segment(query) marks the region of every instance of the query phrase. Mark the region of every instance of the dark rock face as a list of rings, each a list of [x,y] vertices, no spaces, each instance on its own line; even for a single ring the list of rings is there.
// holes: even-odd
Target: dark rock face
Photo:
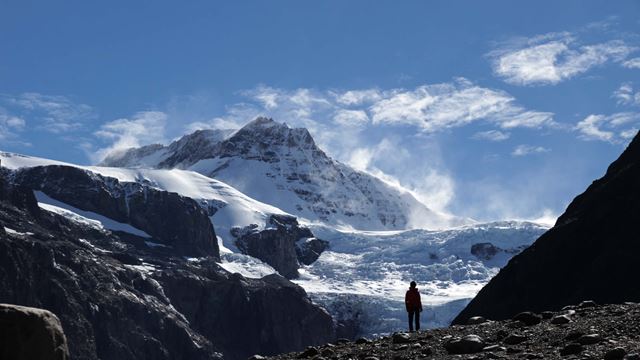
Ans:
[[[395,334],[365,341],[338,341],[334,344],[328,344],[315,348],[326,359],[416,359],[455,360],[508,359],[512,360],[531,359],[585,359],[637,359],[640,351],[640,342],[637,335],[640,330],[640,304],[628,303],[619,305],[608,305],[585,308],[575,306],[575,310],[552,312],[550,318],[544,318],[537,324],[526,326],[519,320],[494,321],[480,324],[435,329],[406,334]],[[304,352],[277,355],[271,359],[288,360],[303,358]],[[569,316],[574,320],[568,324],[553,324],[549,319],[561,315]],[[458,354],[470,354],[462,356]]]
[[[24,186],[43,192],[52,198],[86,211],[98,213],[119,222],[127,223],[144,231],[163,244],[172,246],[178,253],[189,256],[208,256],[219,257],[219,251],[214,230],[207,214],[197,202],[192,199],[137,183],[120,183],[117,179],[103,176],[74,167],[64,166],[45,166],[18,170],[14,176],[14,181]]]
[[[269,219],[266,229],[258,231],[256,226],[249,226],[242,229],[234,228],[231,233],[237,239],[236,244],[239,250],[246,254],[257,258],[269,264],[283,276],[290,279],[298,277],[298,270],[300,263],[307,264],[312,264],[329,245],[327,241],[316,239],[313,234],[308,228],[299,226],[296,217],[281,215],[272,215]]]
[[[69,358],[69,352],[66,339],[59,319],[52,313],[46,310],[7,304],[0,304],[0,358],[18,360],[65,360]]]
[[[640,251],[640,174],[640,138],[638,134],[621,156],[610,165],[604,177],[593,182],[584,193],[575,198],[553,228],[544,234],[530,247],[515,257],[487,284],[454,321],[455,325],[465,323],[468,318],[479,315],[492,319],[506,319],[521,311],[557,310],[568,304],[576,303],[585,299],[592,299],[599,303],[615,303],[640,300],[640,287],[628,285],[630,280],[640,278],[640,269],[637,265],[637,255]]]
[[[32,192],[22,187],[13,187],[0,184],[0,227],[3,231],[0,235],[0,302],[18,304],[46,309],[57,314],[64,328],[72,359],[214,359],[223,356],[227,359],[243,359],[254,353],[272,354],[302,349],[306,346],[331,341],[336,337],[332,319],[325,311],[311,303],[303,289],[281,277],[275,275],[257,280],[230,274],[217,266],[215,257],[202,258],[198,261],[188,261],[161,248],[146,247],[143,240],[132,235],[99,231],[42,210],[37,217],[7,200],[14,197],[29,198],[28,194],[16,195],[15,192]],[[5,226],[13,231],[4,232]]]
[[[478,243],[472,245],[471,249],[471,253],[479,259],[484,260],[489,260],[502,250],[494,245],[490,243]]]

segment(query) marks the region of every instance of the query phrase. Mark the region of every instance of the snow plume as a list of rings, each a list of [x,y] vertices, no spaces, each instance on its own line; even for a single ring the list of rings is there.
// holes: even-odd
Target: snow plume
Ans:
[[[385,137],[378,144],[368,147],[360,147],[353,150],[345,162],[358,170],[367,172],[381,179],[390,185],[402,191],[408,192],[431,209],[440,212],[447,212],[447,207],[453,199],[455,194],[455,183],[451,175],[439,166],[439,151],[436,144],[430,144],[431,161],[420,161],[421,155],[413,152],[403,146],[400,138]],[[403,174],[402,180],[389,174]],[[421,227],[416,224],[418,219],[413,220],[415,227]],[[424,165],[415,165],[420,163]]]
[[[111,121],[104,124],[93,134],[109,144],[105,147],[94,150],[91,146],[85,147],[93,161],[97,163],[103,160],[108,156],[112,155],[116,155],[130,148],[165,141],[165,127],[167,116],[164,112],[154,111],[137,112],[132,118],[123,118]]]

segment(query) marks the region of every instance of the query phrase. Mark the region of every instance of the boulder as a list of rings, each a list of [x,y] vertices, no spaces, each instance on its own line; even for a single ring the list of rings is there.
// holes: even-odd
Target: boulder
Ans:
[[[535,314],[532,312],[522,312],[513,317],[514,322],[515,321],[520,321],[524,323],[525,325],[530,326],[536,325],[540,323],[542,319],[543,318],[539,315]]]
[[[488,321],[487,319],[481,316],[476,316],[469,318],[467,321],[467,325],[475,325],[485,323]]]
[[[50,312],[42,309],[8,304],[0,304],[0,358],[16,360],[65,360],[69,358],[69,352],[65,335],[60,321],[57,316]]]
[[[485,343],[482,338],[476,335],[467,335],[461,338],[454,338],[450,340],[444,344],[445,349],[451,354],[470,354],[474,353],[481,352],[485,346]]]

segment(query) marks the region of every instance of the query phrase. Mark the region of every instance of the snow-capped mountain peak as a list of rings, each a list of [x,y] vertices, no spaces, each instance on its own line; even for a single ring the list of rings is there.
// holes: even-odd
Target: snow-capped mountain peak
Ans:
[[[330,157],[318,147],[309,131],[304,128],[294,128],[265,117],[258,117],[235,132],[227,131],[216,133],[202,131],[189,134],[167,146],[159,148],[154,152],[148,147],[132,149],[115,159],[107,159],[102,164],[106,166],[115,166],[188,169],[227,183],[254,199],[272,205],[306,220],[361,230],[394,230],[420,227],[441,228],[468,223],[463,219],[434,212],[415,198],[412,194],[392,186],[370,174],[358,171]]]

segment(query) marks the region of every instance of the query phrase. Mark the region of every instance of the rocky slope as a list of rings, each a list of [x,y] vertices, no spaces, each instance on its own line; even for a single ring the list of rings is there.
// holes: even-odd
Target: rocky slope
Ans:
[[[108,177],[75,167],[59,165],[52,165],[20,169],[11,175],[13,182],[35,190],[42,191],[50,197],[83,210],[100,214],[119,222],[130,224],[152,236],[157,241],[176,250],[176,255],[195,256],[212,256],[219,259],[219,251],[215,232],[204,209],[193,199],[174,193],[160,190],[143,183],[134,182],[122,183],[115,178]]]
[[[475,317],[471,322],[476,325],[454,326],[410,334],[400,333],[372,340],[359,339],[354,342],[339,340],[335,343],[317,347],[310,347],[300,352],[286,354],[270,358],[279,360],[304,358],[313,359],[363,359],[367,360],[388,359],[400,360],[417,359],[600,359],[610,360],[627,359],[640,359],[640,305],[636,303],[599,306],[589,300],[578,305],[569,306],[560,312],[526,313],[517,314],[512,320],[498,321],[488,321]],[[259,355],[252,359],[261,359]]]
[[[8,172],[0,169],[0,302],[43,308],[58,314],[66,333],[72,359],[210,359],[223,356],[228,359],[242,359],[253,353],[275,354],[329,341],[334,338],[334,325],[330,315],[310,302],[303,289],[276,274],[260,279],[248,279],[221,269],[214,256],[187,259],[177,255],[169,248],[156,245],[136,235],[89,226],[87,221],[75,221],[40,208],[31,190],[21,186],[10,185],[4,180]]]
[[[505,319],[520,311],[540,311],[546,309],[555,310],[584,298],[588,298],[603,303],[618,303],[626,301],[640,301],[640,288],[631,284],[640,277],[640,269],[637,265],[637,255],[640,250],[640,142],[638,134],[618,159],[610,165],[605,175],[591,184],[585,192],[575,198],[553,228],[540,237],[534,244],[512,259],[478,294],[453,322],[462,323],[472,316],[480,315],[493,319]]]
[[[207,132],[198,132],[188,135],[166,147],[157,145],[136,149],[105,159],[101,165],[112,166],[169,168],[189,169],[230,184],[250,197],[275,206],[291,214],[307,219],[368,230],[403,229],[423,226],[437,228],[463,224],[466,220],[432,211],[408,193],[391,186],[371,175],[357,171],[329,157],[316,144],[309,132],[303,128],[293,128],[266,118],[259,117],[232,134],[223,136]]]

